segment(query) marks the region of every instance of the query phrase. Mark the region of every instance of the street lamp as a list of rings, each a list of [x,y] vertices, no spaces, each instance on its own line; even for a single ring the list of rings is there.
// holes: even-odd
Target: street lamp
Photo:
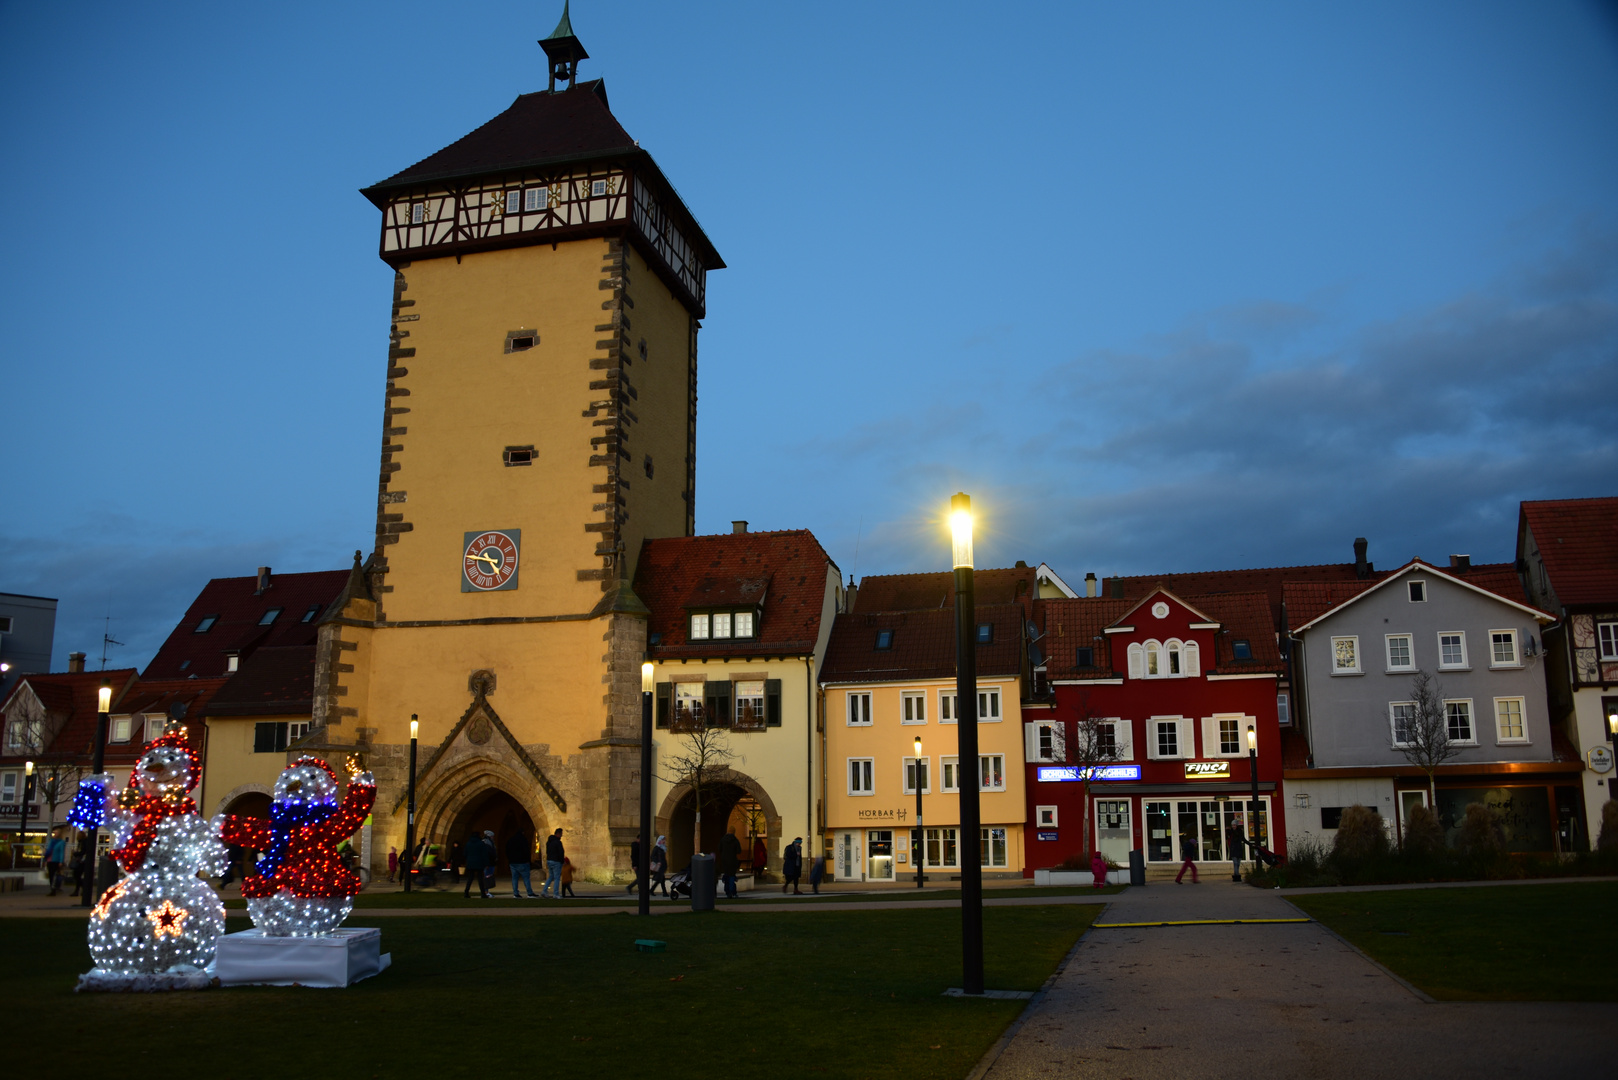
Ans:
[[[98,827],[89,827],[82,832],[80,849],[82,882],[81,906],[90,907],[93,903],[91,893],[99,891],[100,874],[96,858]],[[101,775],[104,767],[104,751],[108,736],[112,690],[110,683],[105,678],[98,690],[98,710],[96,736],[93,749],[91,775],[92,779]]]
[[[25,779],[17,844],[17,850],[24,848],[27,822],[34,784],[34,763],[30,761],[25,761]],[[17,865],[14,854],[13,866]]]
[[[922,801],[923,776],[922,741],[919,735],[914,738],[915,765],[916,817],[912,854],[916,872],[916,886],[921,889],[924,885],[923,870],[923,805]]]
[[[410,734],[408,776],[407,829],[406,846],[406,868],[402,878],[403,891],[407,893],[411,891],[411,877],[415,870],[414,864],[416,801],[417,743],[419,726],[417,714],[412,714],[410,725]]]
[[[1251,798],[1249,821],[1251,838],[1250,847],[1254,859],[1255,871],[1259,869],[1261,864],[1258,858],[1259,847],[1258,838],[1258,817],[1259,807],[1258,778],[1256,760],[1256,733],[1255,726],[1250,724],[1247,728],[1246,735],[1250,760]],[[1236,880],[1240,879],[1238,874]]]
[[[651,856],[652,800],[652,754],[654,667],[648,655],[641,667],[641,683],[642,695],[641,706],[639,860],[634,869],[638,878],[638,914],[650,915],[649,863]]]
[[[968,995],[980,995],[984,992],[983,961],[980,813],[975,648],[976,637],[973,565],[973,521],[969,496],[959,492],[951,498],[952,557],[955,591],[957,663],[956,700],[958,747],[959,813],[961,836],[957,845],[961,866],[962,905],[963,991]]]

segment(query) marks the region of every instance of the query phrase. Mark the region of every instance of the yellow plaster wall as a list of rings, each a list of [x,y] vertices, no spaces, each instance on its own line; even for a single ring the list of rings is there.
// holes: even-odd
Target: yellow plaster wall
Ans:
[[[310,721],[308,713],[275,716],[233,717],[210,717],[206,718],[207,738],[203,786],[197,809],[206,816],[223,811],[221,800],[242,785],[258,785],[270,790],[288,761],[285,753],[254,753],[255,723],[306,723]]]

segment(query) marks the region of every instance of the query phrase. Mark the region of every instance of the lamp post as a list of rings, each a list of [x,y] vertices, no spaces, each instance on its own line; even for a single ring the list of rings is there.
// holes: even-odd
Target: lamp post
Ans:
[[[96,863],[97,829],[85,829],[81,837],[81,906],[92,907],[92,893],[96,888],[100,878]],[[111,687],[108,681],[104,680],[98,691],[98,709],[96,735],[93,747],[91,777],[100,776],[104,767],[104,753],[110,721]]]
[[[650,915],[650,896],[649,865],[652,843],[651,831],[652,825],[652,754],[654,667],[649,658],[644,660],[641,668],[642,696],[640,754],[640,773],[639,864],[634,868],[638,878],[638,914]]]
[[[957,847],[961,864],[962,906],[963,989],[969,995],[981,995],[984,989],[983,968],[982,899],[979,782],[975,648],[976,635],[973,566],[973,522],[969,495],[958,493],[951,498],[952,564],[954,573],[957,659],[956,702],[958,743],[959,814],[961,835]]]
[[[30,761],[25,761],[25,778],[17,843],[14,853],[13,866],[16,866],[16,853],[20,853],[25,843],[25,836],[30,804],[34,786],[34,763]]]
[[[403,891],[407,893],[411,891],[411,876],[415,872],[414,861],[416,802],[417,746],[418,732],[419,728],[417,714],[412,714],[410,725],[410,735],[408,773],[407,829],[406,844],[406,868],[402,878]]]
[[[916,886],[921,889],[924,885],[923,868],[923,798],[924,768],[922,754],[922,741],[919,735],[914,738],[915,764],[916,814],[912,856],[915,863],[916,875]]]
[[[1258,853],[1259,849],[1258,836],[1258,822],[1259,804],[1258,781],[1256,758],[1256,733],[1255,726],[1250,724],[1247,728],[1246,735],[1250,759],[1251,799],[1249,818],[1249,824],[1251,837],[1250,847],[1255,863],[1255,873],[1259,868]]]

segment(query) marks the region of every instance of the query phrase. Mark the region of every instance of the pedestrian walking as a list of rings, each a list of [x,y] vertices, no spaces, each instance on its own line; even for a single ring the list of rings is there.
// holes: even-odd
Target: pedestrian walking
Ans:
[[[44,846],[43,859],[47,873],[47,881],[49,885],[48,895],[54,896],[58,893],[62,884],[62,867],[66,859],[65,826],[55,826]]]
[[[479,887],[480,899],[489,899],[490,895],[484,870],[489,869],[491,878],[495,853],[492,842],[493,836],[492,831],[486,831],[483,837],[472,835],[465,841],[464,850],[466,881],[462,898],[470,898],[470,893],[474,883]]]
[[[1232,863],[1232,880],[1238,882],[1242,880],[1241,865],[1247,842],[1238,819],[1233,815],[1229,820],[1226,831],[1227,845]]]
[[[400,859],[398,851],[396,846],[390,846],[388,858],[388,879],[389,883],[394,883],[399,869]]]
[[[1107,883],[1107,877],[1110,868],[1105,857],[1097,850],[1092,856],[1091,865],[1094,888],[1099,889],[1104,888]]]
[[[783,893],[787,892],[789,887],[794,895],[802,895],[798,885],[802,870],[802,837],[796,838],[788,847],[783,857]]]
[[[717,863],[717,870],[725,890],[725,896],[730,899],[737,899],[737,886],[736,882],[741,854],[741,842],[733,829],[722,838],[719,849]]]
[[[662,886],[664,896],[668,898],[669,894],[665,878],[669,862],[666,844],[666,836],[658,836],[649,859],[649,870],[651,877],[649,892],[654,893]]]
[[[763,836],[756,836],[752,849],[752,864],[751,869],[755,879],[755,884],[762,880],[762,875],[767,867],[768,857],[767,847]]]
[[[561,878],[562,896],[574,897],[572,886],[574,878],[574,869],[570,859],[564,856],[562,861]]]
[[[548,896],[553,899],[561,899],[561,881],[562,863],[565,857],[565,850],[562,839],[563,829],[557,828],[545,841],[545,853],[547,872],[547,877],[540,893],[541,897]]]
[[[1198,884],[1198,872],[1195,860],[1198,853],[1198,847],[1196,837],[1188,832],[1181,835],[1181,846],[1183,861],[1175,880],[1176,884],[1181,884],[1181,878],[1189,868],[1193,884]]]
[[[818,895],[820,884],[825,877],[826,861],[824,855],[818,855],[811,861],[810,878],[813,893]]]
[[[466,866],[466,850],[468,845],[457,842],[450,846],[448,865],[450,869],[452,882],[460,881],[461,868]]]
[[[528,898],[537,898],[531,884],[532,844],[525,831],[520,828],[506,841],[505,852],[512,879],[512,890],[514,898],[523,898],[518,888],[519,880],[524,887]]]
[[[634,878],[626,888],[626,892],[633,892],[637,891],[643,871],[641,851],[642,837],[638,835],[631,844],[631,868]]]
[[[85,862],[83,854],[80,850],[75,849],[69,861],[69,868],[72,878],[74,888],[70,895],[76,897],[80,895],[84,885],[84,870]]]

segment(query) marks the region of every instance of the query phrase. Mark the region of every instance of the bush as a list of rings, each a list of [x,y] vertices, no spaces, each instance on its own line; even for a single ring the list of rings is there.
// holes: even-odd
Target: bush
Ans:
[[[1409,855],[1431,857],[1442,853],[1446,846],[1444,831],[1435,813],[1426,806],[1416,806],[1411,808],[1404,825],[1402,850]]]
[[[1504,849],[1504,837],[1499,822],[1499,812],[1485,803],[1472,803],[1467,805],[1465,813],[1457,833],[1456,846],[1458,851],[1475,859],[1486,860],[1500,855]]]
[[[1597,850],[1601,852],[1618,852],[1618,800],[1609,800],[1602,806],[1601,825],[1597,842]]]
[[[1359,863],[1383,859],[1389,854],[1389,843],[1379,813],[1362,805],[1357,804],[1343,809],[1331,857],[1332,861],[1347,868]]]

